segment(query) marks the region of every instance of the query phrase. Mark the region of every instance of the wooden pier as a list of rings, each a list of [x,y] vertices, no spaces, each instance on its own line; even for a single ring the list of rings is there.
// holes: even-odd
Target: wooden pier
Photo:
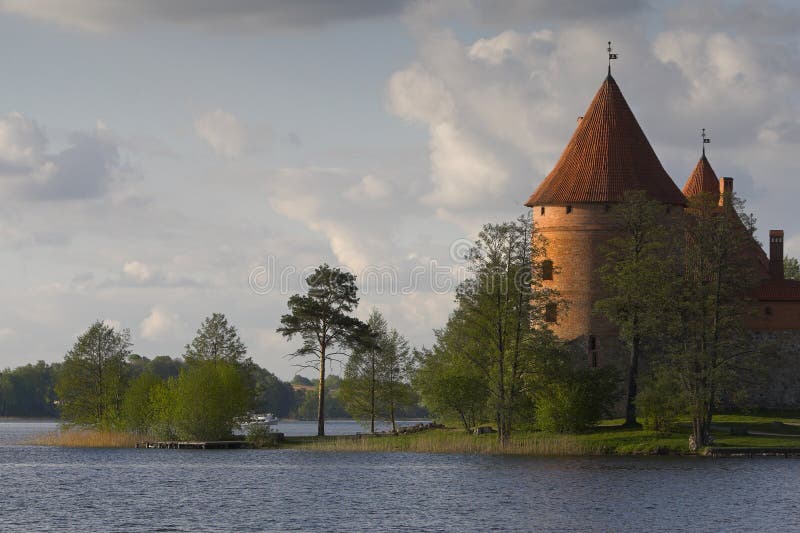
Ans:
[[[223,441],[158,441],[137,443],[135,448],[164,449],[236,449],[251,448],[250,443],[244,440],[225,440]]]
[[[757,447],[711,447],[706,449],[705,455],[713,457],[746,457],[750,458],[759,457],[800,457],[800,448],[796,447],[765,447],[761,448]]]

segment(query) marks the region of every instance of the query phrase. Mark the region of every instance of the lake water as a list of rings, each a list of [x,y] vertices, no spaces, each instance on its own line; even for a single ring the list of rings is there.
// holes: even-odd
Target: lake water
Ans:
[[[110,450],[48,448],[14,444],[37,433],[55,428],[54,422],[0,422],[0,530],[21,531],[201,531],[374,531],[395,530],[486,531],[490,530],[667,531],[800,531],[800,459],[718,459],[653,457],[607,458],[509,458],[461,455],[329,453],[282,450],[231,450],[227,451],[118,449]]]

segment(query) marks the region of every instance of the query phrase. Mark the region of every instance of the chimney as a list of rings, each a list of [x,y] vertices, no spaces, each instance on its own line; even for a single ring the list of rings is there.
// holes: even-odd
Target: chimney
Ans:
[[[725,205],[729,202],[730,196],[733,192],[733,177],[724,177],[719,180],[720,194],[719,205],[721,206]]]
[[[769,235],[770,245],[769,268],[769,272],[772,279],[777,280],[784,280],[783,250],[784,242],[784,230],[770,230]]]

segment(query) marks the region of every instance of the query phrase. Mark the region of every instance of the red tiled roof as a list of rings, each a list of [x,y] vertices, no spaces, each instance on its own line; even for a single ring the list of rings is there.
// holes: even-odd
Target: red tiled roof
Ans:
[[[763,282],[755,291],[754,296],[761,301],[800,301],[800,281],[792,280],[769,280]]]
[[[704,154],[703,154],[686,183],[682,191],[687,198],[703,193],[707,193],[719,195],[720,191],[719,181],[713,169]]]
[[[598,91],[555,167],[524,205],[531,207],[535,205],[597,202],[621,202],[625,191],[644,190],[654,199],[673,205],[685,205],[686,199],[664,169],[613,78],[609,75]]]

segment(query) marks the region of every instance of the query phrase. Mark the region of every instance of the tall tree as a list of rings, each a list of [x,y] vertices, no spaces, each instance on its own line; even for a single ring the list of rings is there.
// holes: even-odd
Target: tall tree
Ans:
[[[309,292],[305,295],[294,294],[288,301],[289,312],[281,317],[281,327],[276,330],[289,340],[298,334],[303,341],[301,347],[291,355],[304,361],[300,366],[315,369],[319,371],[318,392],[318,436],[324,436],[326,363],[331,360],[337,360],[346,355],[364,334],[367,327],[364,323],[350,315],[358,305],[357,289],[354,275],[323,263],[306,280]]]
[[[508,444],[513,422],[521,403],[527,396],[525,376],[532,372],[536,352],[553,338],[547,323],[549,307],[556,304],[557,295],[543,286],[541,261],[545,256],[545,240],[537,231],[529,217],[520,217],[516,222],[485,225],[468,257],[472,277],[459,284],[456,295],[457,309],[450,321],[462,322],[459,326],[464,333],[459,349],[485,377],[498,429],[498,438],[503,445]]]
[[[222,361],[238,365],[244,363],[247,350],[240,338],[236,327],[229,324],[227,319],[223,313],[213,313],[212,316],[206,318],[197,331],[196,337],[185,348],[184,358],[187,364],[203,361],[218,362]]]
[[[79,337],[71,350],[66,354],[56,385],[56,391],[59,397],[62,415],[68,421],[79,424],[96,425],[112,425],[118,420],[128,373],[127,360],[130,353],[130,336],[127,330],[120,332],[98,320],[90,326],[88,330]]]
[[[414,403],[415,396],[410,386],[411,364],[411,350],[408,342],[395,328],[384,334],[380,340],[380,355],[378,369],[378,381],[377,396],[380,404],[383,408],[392,426],[392,431],[397,433],[397,411]]]
[[[414,395],[409,382],[411,363],[411,353],[407,340],[394,329],[390,330],[384,317],[377,309],[373,309],[367,323],[367,332],[360,340],[346,364],[340,397],[347,411],[356,419],[369,419],[371,432],[375,432],[375,417],[383,417],[391,423],[393,432],[397,431],[396,417],[399,410],[410,405],[414,400]]]
[[[348,413],[356,419],[368,419],[370,423],[370,432],[375,434],[375,422],[380,410],[378,403],[378,389],[381,349],[381,339],[386,336],[388,327],[386,320],[377,309],[373,309],[367,323],[367,330],[355,347],[345,366],[340,396]]]
[[[600,269],[600,276],[606,296],[595,303],[595,308],[619,328],[619,335],[629,351],[627,368],[625,426],[637,426],[635,403],[640,363],[646,346],[657,346],[656,340],[664,331],[664,324],[670,310],[674,309],[674,297],[677,291],[680,272],[679,242],[674,237],[680,234],[680,220],[677,213],[670,214],[662,203],[649,199],[642,190],[625,194],[624,202],[614,207],[612,215],[619,232],[607,242],[604,252],[605,257]]]
[[[757,267],[759,246],[753,236],[755,229],[754,217],[742,214],[743,204],[727,192],[720,207],[716,195],[701,195],[692,199],[686,213],[686,232],[682,289],[676,296],[679,306],[679,325],[672,350],[671,366],[679,375],[689,398],[689,410],[692,417],[694,445],[698,447],[708,445],[716,399],[722,383],[755,360],[756,351],[747,334],[746,321],[750,313],[749,294],[758,283]]]

